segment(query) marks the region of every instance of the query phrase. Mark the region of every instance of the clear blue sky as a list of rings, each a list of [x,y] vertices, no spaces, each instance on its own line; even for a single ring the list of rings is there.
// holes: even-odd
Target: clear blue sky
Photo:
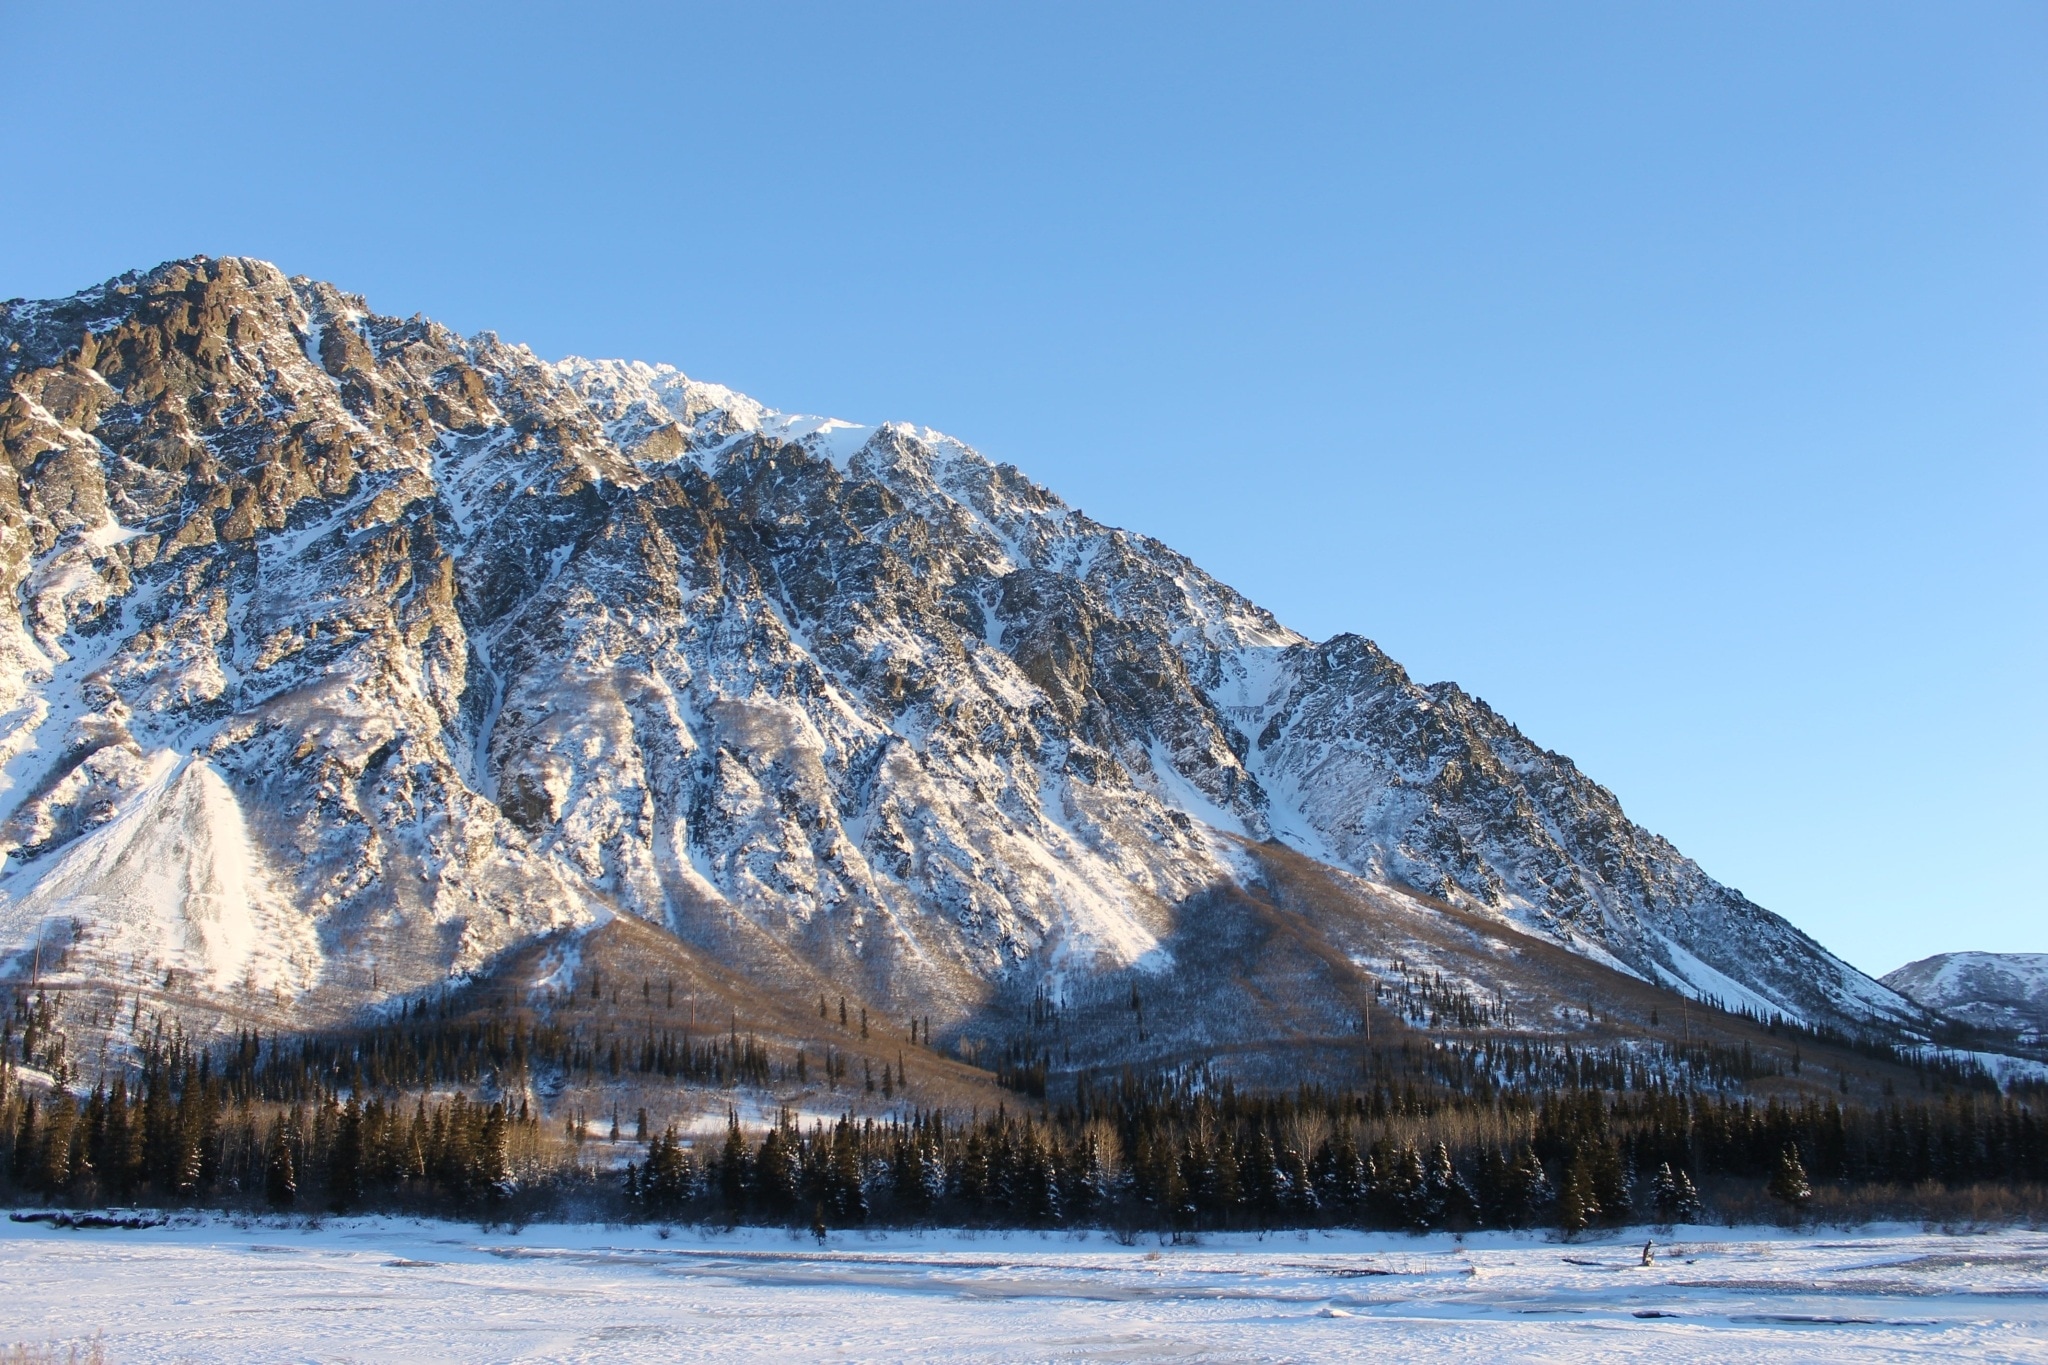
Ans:
[[[373,305],[568,353],[667,360],[783,408],[933,424],[1019,466],[1098,518],[1160,535],[1309,634],[1366,633],[1426,680],[1453,677],[1614,789],[1634,817],[1869,971],[1949,948],[2048,951],[2048,668],[2048,7],[2038,3],[1193,6],[56,5],[0,2],[8,154],[0,171],[0,296],[57,294],[180,254],[255,254],[368,294]]]

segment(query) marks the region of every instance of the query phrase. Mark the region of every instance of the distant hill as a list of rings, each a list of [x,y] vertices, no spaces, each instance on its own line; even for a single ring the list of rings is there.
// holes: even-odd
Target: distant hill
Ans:
[[[2021,1033],[2038,1039],[2048,1037],[2048,954],[2009,954],[1974,952],[1941,953],[1901,967],[1881,978],[1885,984],[1923,1005],[1978,1027]]]

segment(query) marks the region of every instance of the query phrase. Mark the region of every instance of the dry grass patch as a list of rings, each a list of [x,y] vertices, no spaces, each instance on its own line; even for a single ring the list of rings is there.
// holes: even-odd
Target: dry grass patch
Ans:
[[[105,1365],[108,1360],[103,1337],[96,1335],[90,1341],[69,1343],[16,1343],[0,1348],[0,1365]]]

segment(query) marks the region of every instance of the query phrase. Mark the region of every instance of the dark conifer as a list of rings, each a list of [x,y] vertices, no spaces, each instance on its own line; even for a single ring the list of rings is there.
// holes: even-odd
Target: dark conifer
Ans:
[[[1602,1210],[1594,1193],[1592,1176],[1583,1157],[1575,1157],[1568,1167],[1558,1198],[1559,1227],[1569,1236],[1584,1230],[1601,1216]]]
[[[1239,1181],[1244,1204],[1261,1226],[1271,1226],[1276,1220],[1281,1206],[1282,1192],[1281,1177],[1270,1136],[1262,1128],[1252,1136],[1245,1149],[1243,1160],[1239,1164]]]
[[[736,1222],[744,1216],[749,1178],[749,1154],[735,1111],[729,1111],[729,1127],[719,1165],[720,1186],[726,1219]]]
[[[289,1127],[283,1118],[274,1121],[266,1147],[264,1188],[266,1201],[273,1209],[284,1210],[293,1207],[297,1199],[298,1190],[297,1169]]]
[[[1812,1199],[1812,1190],[1796,1145],[1787,1143],[1781,1151],[1768,1186],[1771,1196],[1785,1205],[1790,1212],[1797,1214]]]
[[[1672,1221],[1676,1223],[1697,1223],[1701,1218],[1702,1206],[1699,1194],[1689,1175],[1682,1169],[1676,1173],[1677,1194],[1674,1203],[1674,1217]]]

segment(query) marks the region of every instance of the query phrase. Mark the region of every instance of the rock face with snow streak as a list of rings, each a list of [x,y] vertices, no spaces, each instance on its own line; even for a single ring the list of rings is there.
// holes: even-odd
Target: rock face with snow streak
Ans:
[[[49,302],[0,305],[1,570],[20,610],[0,620],[0,951],[39,945],[135,978],[170,972],[283,1009],[340,1009],[476,968],[541,932],[632,914],[769,982],[855,981],[873,997],[964,1016],[1016,981],[1131,966],[1170,973],[1193,948],[1161,949],[1183,905],[1233,874],[1232,841],[1276,839],[1319,859],[1500,917],[1627,971],[1731,1003],[1839,1022],[1910,1018],[1913,1008],[1626,820],[1612,796],[1453,685],[1418,686],[1367,640],[1308,642],[1162,544],[1093,522],[1016,472],[935,431],[791,417],[663,366],[540,359],[522,347],[371,313],[363,300],[255,261],[192,259]]]
[[[1960,952],[1940,954],[1903,966],[1881,978],[1886,985],[1921,1004],[1973,1026],[2018,1034],[2034,1041],[2048,1040],[2048,954]]]

